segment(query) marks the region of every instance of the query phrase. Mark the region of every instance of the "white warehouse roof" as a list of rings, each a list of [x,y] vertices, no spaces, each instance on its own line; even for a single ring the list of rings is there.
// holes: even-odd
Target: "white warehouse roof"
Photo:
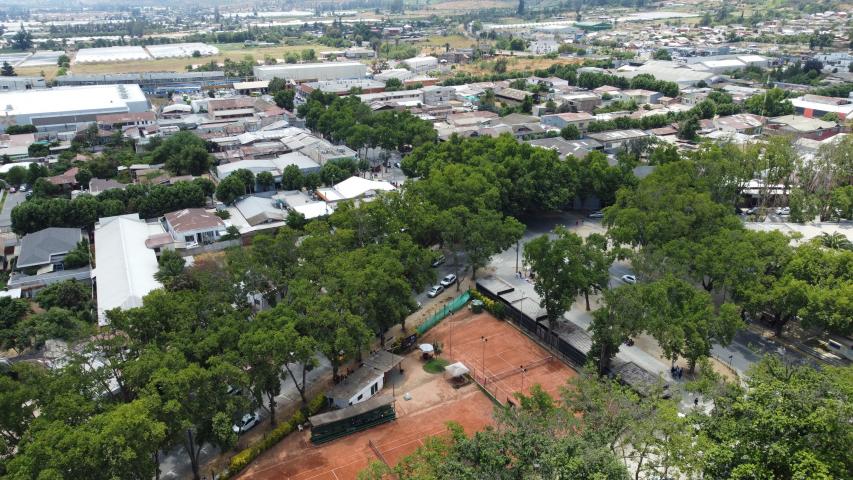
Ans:
[[[128,309],[141,306],[143,297],[162,285],[153,277],[158,269],[158,262],[154,251],[146,247],[145,243],[149,236],[150,232],[146,222],[140,219],[137,213],[118,216],[101,218],[95,226],[95,237],[97,296],[98,317],[99,325],[107,324],[106,312],[115,308]]]
[[[25,90],[0,93],[0,117],[15,117],[17,124],[33,124],[37,126],[64,123],[75,123],[94,121],[94,117],[90,118],[79,117],[108,113],[145,112],[151,108],[139,84],[123,84],[121,85],[99,85],[60,87],[45,89]]]
[[[276,77],[296,81],[305,81],[330,80],[354,78],[365,78],[367,71],[367,65],[357,62],[328,62],[322,63],[265,65],[253,67],[254,76],[259,80],[270,80]]]
[[[88,63],[113,62],[139,60],[152,60],[149,54],[142,46],[112,46],[114,47],[92,48],[84,48],[79,50],[74,59],[74,63]]]

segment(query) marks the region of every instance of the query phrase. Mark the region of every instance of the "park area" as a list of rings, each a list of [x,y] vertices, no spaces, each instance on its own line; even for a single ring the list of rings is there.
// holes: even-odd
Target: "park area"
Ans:
[[[378,460],[392,466],[421,446],[425,438],[447,433],[446,423],[451,421],[459,423],[469,435],[493,423],[494,402],[473,382],[456,389],[444,374],[430,374],[424,368],[425,362],[419,349],[406,355],[402,364],[403,374],[392,371],[383,391],[394,395],[397,420],[320,445],[312,445],[309,430],[293,433],[257,459],[236,478],[243,479],[339,480],[354,479],[370,462]],[[475,380],[482,385],[503,405],[512,400],[512,392],[527,391],[536,383],[553,395],[576,373],[558,360],[549,358],[548,353],[506,322],[498,320],[487,313],[473,314],[465,308],[445,320],[423,337],[421,341],[441,344],[443,350],[440,356],[449,362],[461,361],[468,367]]]

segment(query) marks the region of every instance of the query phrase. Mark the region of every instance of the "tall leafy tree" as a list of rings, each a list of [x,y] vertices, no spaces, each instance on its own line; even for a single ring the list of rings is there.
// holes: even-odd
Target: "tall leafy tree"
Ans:
[[[702,418],[701,433],[708,441],[704,446],[705,475],[715,478],[747,479],[768,478],[788,480],[845,478],[853,468],[853,461],[848,452],[853,448],[850,421],[853,416],[853,373],[850,368],[792,366],[773,356],[766,356],[748,372],[746,389],[736,388],[715,401],[716,407],[710,416]]]
[[[581,238],[559,226],[555,231],[556,236],[553,240],[547,235],[543,235],[526,243],[524,247],[524,260],[530,266],[536,277],[534,288],[541,298],[540,306],[546,310],[549,322],[553,325],[574,302],[575,298],[587,285],[584,274],[583,242]]]

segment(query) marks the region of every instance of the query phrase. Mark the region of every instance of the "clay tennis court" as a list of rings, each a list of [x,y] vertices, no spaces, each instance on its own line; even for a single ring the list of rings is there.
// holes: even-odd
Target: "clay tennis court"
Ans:
[[[411,401],[403,400],[401,390],[397,391],[396,407],[397,420],[317,446],[311,444],[308,430],[291,434],[269,451],[262,455],[237,477],[241,479],[284,480],[353,480],[371,461],[382,460],[393,466],[402,458],[414,452],[427,437],[447,433],[446,422],[453,421],[459,423],[469,435],[493,423],[492,415],[494,404],[473,384],[454,390],[442,375],[432,375],[425,373],[416,355],[407,357],[407,383],[417,383],[408,390],[412,397]]]
[[[567,366],[506,321],[499,320],[487,313],[473,314],[466,309],[443,321],[425,336],[425,341],[440,341],[443,349],[442,356],[452,361],[461,361],[470,369],[473,376],[501,403],[515,402],[513,392],[529,393],[530,387],[537,384],[554,397],[559,399],[559,391],[577,372]]]
[[[353,480],[371,461],[378,460],[393,466],[420,447],[427,437],[447,433],[446,422],[458,422],[469,435],[493,423],[494,404],[474,383],[455,390],[443,375],[425,373],[419,351],[406,355],[403,365],[405,369],[403,385],[396,387],[397,420],[317,446],[311,444],[309,431],[295,432],[258,458],[236,478],[268,480]],[[555,359],[549,361],[547,352],[510,325],[487,314],[473,314],[464,309],[441,323],[422,338],[426,342],[440,341],[444,349],[441,356],[451,362],[462,361],[481,382],[485,371],[486,387],[498,401],[505,404],[515,391],[527,390],[536,383],[556,397],[559,390],[576,372]],[[410,402],[403,399],[403,392],[411,394]],[[527,372],[521,372],[521,365],[526,366]]]

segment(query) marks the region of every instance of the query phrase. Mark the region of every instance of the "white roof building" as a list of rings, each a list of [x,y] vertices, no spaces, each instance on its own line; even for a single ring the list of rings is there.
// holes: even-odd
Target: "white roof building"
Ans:
[[[297,152],[291,152],[274,158],[266,159],[251,159],[238,161],[220,165],[216,167],[217,173],[217,177],[221,180],[240,169],[247,169],[256,175],[262,172],[269,172],[279,181],[285,168],[291,165],[296,165],[300,170],[304,174],[320,171],[320,165],[303,153]]]
[[[423,56],[421,57],[414,57],[402,61],[408,68],[410,70],[415,73],[424,73],[437,67],[439,62],[437,58],[432,56]]]
[[[356,176],[353,176],[329,188],[322,188],[317,190],[317,195],[326,202],[333,203],[346,200],[361,198],[369,198],[374,196],[381,191],[392,191],[396,189],[390,182],[371,180]]]
[[[76,130],[77,126],[93,122],[98,115],[113,113],[139,113],[149,111],[150,105],[139,85],[133,84],[121,84],[119,85],[100,85],[61,87],[46,89],[17,91],[0,94],[0,133],[9,125],[17,125],[33,124],[41,130]]]
[[[154,251],[146,247],[145,243],[150,233],[150,229],[144,220],[140,219],[137,213],[118,216],[101,218],[95,225],[95,236],[96,268],[92,275],[96,278],[97,293],[98,323],[102,326],[107,324],[106,312],[116,308],[125,310],[141,306],[143,297],[153,290],[163,286],[153,277],[158,269],[158,262]]]
[[[270,80],[278,78],[300,82],[308,81],[331,80],[355,78],[365,78],[367,71],[367,65],[359,62],[328,62],[322,63],[263,65],[254,67],[254,75],[259,80]]]

